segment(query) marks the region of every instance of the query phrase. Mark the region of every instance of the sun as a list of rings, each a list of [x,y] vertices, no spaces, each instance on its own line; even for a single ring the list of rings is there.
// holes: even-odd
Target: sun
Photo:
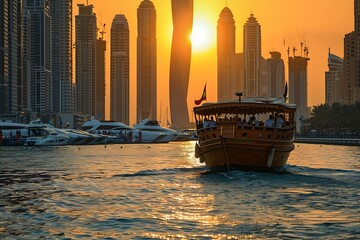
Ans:
[[[190,38],[192,43],[192,47],[193,51],[195,51],[200,52],[205,51],[212,47],[215,43],[215,31],[209,21],[199,19],[194,21],[193,26],[193,30]]]

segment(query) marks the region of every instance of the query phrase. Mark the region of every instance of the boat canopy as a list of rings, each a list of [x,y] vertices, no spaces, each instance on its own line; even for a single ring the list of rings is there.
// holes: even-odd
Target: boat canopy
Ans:
[[[289,104],[285,102],[278,99],[266,98],[245,98],[241,102],[237,101],[226,102],[216,103],[207,103],[202,105],[198,107],[194,107],[194,113],[198,115],[202,115],[204,116],[209,115],[232,114],[264,114],[269,112],[290,113],[294,113],[296,110],[296,104]]]

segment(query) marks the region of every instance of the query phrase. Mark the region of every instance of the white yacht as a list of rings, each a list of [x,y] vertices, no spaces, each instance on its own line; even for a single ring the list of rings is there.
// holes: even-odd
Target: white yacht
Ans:
[[[189,140],[189,135],[185,133],[179,132],[169,128],[163,127],[161,127],[158,121],[154,120],[145,119],[143,120],[142,120],[138,123],[134,125],[134,128],[145,132],[154,132],[161,133],[167,135],[167,139],[170,141],[184,141]]]
[[[69,145],[94,145],[107,144],[114,143],[115,138],[111,136],[107,135],[90,133],[82,130],[74,129],[54,129],[58,132],[61,132],[65,134],[70,137]]]
[[[30,130],[30,135],[26,140],[25,145],[32,146],[62,146],[67,145],[71,142],[71,138],[66,134],[58,131],[54,128],[42,127],[28,127],[29,132]]]
[[[154,132],[140,131],[129,126],[123,123],[114,121],[100,121],[92,119],[84,123],[80,128],[81,130],[86,131],[90,133],[109,135],[115,137],[114,143],[164,143],[169,142],[166,135],[159,132]]]

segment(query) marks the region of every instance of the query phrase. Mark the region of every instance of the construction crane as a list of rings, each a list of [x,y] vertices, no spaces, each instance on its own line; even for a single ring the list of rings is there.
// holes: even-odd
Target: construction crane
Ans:
[[[100,30],[101,37],[98,39],[103,40],[103,37],[106,32],[105,33],[105,28],[106,24],[103,24],[103,27],[101,32]]]

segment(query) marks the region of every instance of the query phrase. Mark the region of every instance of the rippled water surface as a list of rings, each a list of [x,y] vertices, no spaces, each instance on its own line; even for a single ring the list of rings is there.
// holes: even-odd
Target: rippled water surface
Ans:
[[[245,239],[360,239],[360,147],[331,146],[327,145],[297,144],[288,162],[287,173],[280,174],[236,171],[224,173],[207,174],[206,169],[194,156],[194,141],[154,145],[69,146],[61,147],[0,147],[0,239]]]

